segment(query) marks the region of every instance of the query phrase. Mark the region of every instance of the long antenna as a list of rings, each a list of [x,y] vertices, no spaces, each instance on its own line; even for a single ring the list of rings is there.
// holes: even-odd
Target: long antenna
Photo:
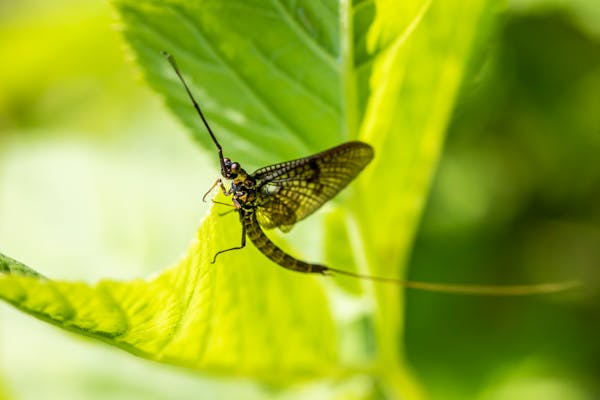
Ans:
[[[399,285],[406,288],[415,289],[433,292],[479,295],[494,296],[512,296],[556,293],[572,289],[581,285],[582,283],[575,281],[536,284],[526,285],[486,285],[433,283],[418,281],[411,281],[382,277],[366,275],[338,269],[327,267],[326,274],[328,270],[333,275],[342,275],[356,278],[389,283]]]
[[[180,81],[183,85],[188,96],[192,102],[194,107],[208,131],[218,150],[219,160],[220,158],[221,168],[222,172],[225,171],[225,167],[224,160],[222,152],[222,148],[215,136],[206,119],[203,114],[199,105],[192,94],[177,65],[174,57],[169,53],[163,50],[162,53],[165,57],[174,70]]]

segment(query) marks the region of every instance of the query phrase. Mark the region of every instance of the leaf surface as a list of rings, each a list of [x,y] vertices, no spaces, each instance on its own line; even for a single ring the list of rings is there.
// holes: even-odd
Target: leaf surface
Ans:
[[[68,330],[99,339],[138,355],[158,361],[219,373],[249,375],[273,382],[306,378],[316,374],[315,366],[324,369],[334,369],[336,360],[335,331],[321,285],[314,276],[299,276],[278,268],[273,274],[273,266],[263,262],[262,254],[250,247],[240,252],[243,263],[230,263],[233,255],[223,256],[214,264],[209,264],[213,254],[239,240],[239,228],[222,230],[221,220],[214,209],[204,221],[187,255],[177,264],[151,279],[122,282],[106,280],[93,284],[49,280],[22,264],[0,254],[0,297],[23,311]],[[310,322],[312,332],[305,332],[296,328]]]
[[[315,260],[338,268],[385,276],[401,276],[442,147],[444,133],[479,29],[490,13],[487,0],[451,1],[359,1],[255,0],[151,1],[115,0],[124,34],[147,82],[163,96],[169,108],[189,127],[194,138],[217,158],[215,148],[175,76],[160,53],[163,49],[173,54],[225,150],[225,155],[242,163],[249,171],[263,166],[309,155],[352,139],[364,140],[375,148],[375,160],[330,209],[324,223],[306,221],[311,236],[323,231],[323,243]],[[219,218],[214,208],[199,228],[198,236],[181,262],[152,279],[127,282],[103,281],[96,284],[50,281],[8,257],[1,257],[0,296],[22,310],[62,327],[109,343],[144,357],[214,373],[246,376],[281,384],[297,379],[367,373],[381,380],[385,389],[399,397],[419,398],[419,389],[402,361],[402,294],[401,288],[341,278],[323,286],[325,278],[292,273],[274,265],[249,244],[245,250],[223,254],[214,266],[209,263],[216,251],[239,244],[240,226],[235,215]],[[303,259],[307,249],[296,249],[295,255]],[[288,250],[293,244],[275,240]]]

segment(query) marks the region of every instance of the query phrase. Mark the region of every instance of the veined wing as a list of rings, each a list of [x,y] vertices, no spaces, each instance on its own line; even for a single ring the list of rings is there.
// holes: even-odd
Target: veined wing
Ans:
[[[371,146],[362,142],[354,141],[343,144],[308,157],[269,166],[257,170],[252,175],[256,180],[258,196],[256,213],[259,224],[266,229],[277,227],[284,231],[291,229],[292,225],[310,215],[344,188],[373,158],[374,152]]]

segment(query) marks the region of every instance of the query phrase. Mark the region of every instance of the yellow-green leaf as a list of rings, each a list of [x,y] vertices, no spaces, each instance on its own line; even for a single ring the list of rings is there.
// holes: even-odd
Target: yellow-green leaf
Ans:
[[[337,336],[326,297],[319,277],[298,275],[264,262],[264,257],[252,247],[219,257],[215,264],[209,264],[215,252],[238,243],[240,229],[234,216],[220,218],[215,210],[202,222],[197,238],[192,244],[187,255],[178,263],[154,278],[124,282],[104,280],[93,285],[79,282],[55,281],[43,277],[24,265],[0,254],[0,297],[23,311],[68,330],[96,338],[140,356],[159,361],[222,374],[251,376],[275,383],[338,373]]]

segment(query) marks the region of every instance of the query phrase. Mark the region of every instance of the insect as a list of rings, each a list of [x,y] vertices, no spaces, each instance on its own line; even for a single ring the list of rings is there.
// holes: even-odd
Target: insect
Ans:
[[[300,260],[286,253],[268,238],[263,229],[278,228],[287,233],[295,223],[309,216],[348,185],[368,164],[374,158],[374,149],[369,145],[358,140],[345,143],[311,156],[264,167],[250,174],[238,163],[224,157],[222,147],[218,141],[181,73],[172,55],[163,51],[163,54],[171,65],[208,132],[217,149],[222,177],[218,179],[203,197],[203,202],[216,186],[227,196],[231,197],[234,209],[239,214],[242,230],[241,245],[219,251],[213,256],[212,263],[216,261],[217,256],[226,252],[243,249],[247,238],[268,258],[284,268],[303,273],[317,273],[327,275],[339,274],[356,278],[397,284],[403,287],[442,292],[493,295],[513,295],[554,292],[566,289],[571,284],[555,283],[532,285],[506,286],[492,286],[461,284],[450,284],[408,281],[391,278],[365,275]],[[228,190],[223,182],[223,179],[231,182]]]
[[[213,263],[219,254],[232,250],[242,249],[245,245],[245,238],[248,237],[258,249],[270,259],[285,268],[300,272],[311,273],[325,273],[331,269],[321,265],[308,263],[297,259],[284,252],[267,237],[262,229],[278,228],[284,232],[289,231],[294,224],[310,215],[344,188],[371,160],[374,154],[372,147],[362,142],[352,141],[311,156],[265,167],[249,175],[238,162],[233,162],[227,158],[221,158],[221,172],[223,177],[231,181],[230,189],[226,189],[221,179],[217,179],[213,187],[218,186],[226,196],[230,196],[235,207],[239,214],[242,227],[242,241],[240,246],[220,251],[213,257]]]

